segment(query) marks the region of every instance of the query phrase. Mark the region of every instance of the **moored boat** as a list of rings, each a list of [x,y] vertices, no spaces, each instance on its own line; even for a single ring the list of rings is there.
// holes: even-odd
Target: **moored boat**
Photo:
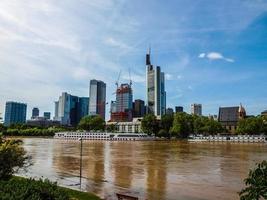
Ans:
[[[188,141],[191,142],[206,142],[204,141],[213,142],[235,142],[254,143],[267,143],[267,136],[263,135],[236,135],[238,136],[217,135],[213,136],[213,135],[208,136],[198,135],[191,135],[188,137]]]
[[[80,139],[87,140],[99,140],[118,141],[136,141],[153,140],[156,138],[143,133],[118,133],[98,132],[91,132],[81,131],[77,131],[75,132],[59,132],[55,134],[54,138],[57,139],[76,140]]]

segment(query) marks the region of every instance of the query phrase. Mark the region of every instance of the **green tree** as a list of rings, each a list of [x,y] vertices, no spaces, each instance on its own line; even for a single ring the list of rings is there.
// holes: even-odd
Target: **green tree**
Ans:
[[[160,137],[170,137],[170,133],[169,135],[170,131],[171,127],[172,127],[174,118],[173,115],[163,115],[161,118],[160,125],[161,131],[160,129],[161,133],[163,133],[163,129],[164,130],[164,134],[159,134],[160,135],[162,136]]]
[[[244,119],[240,120],[238,123],[237,133],[240,134],[259,134],[266,133],[266,122],[264,117],[258,116],[256,117],[251,117]]]
[[[184,113],[176,113],[174,116],[173,127],[172,125],[171,132],[172,134],[178,137],[187,138],[189,134],[193,132],[193,123],[192,116],[188,114]]]
[[[111,124],[107,126],[106,129],[108,132],[112,132],[112,133],[116,131],[116,127],[115,124]]]
[[[105,130],[105,122],[101,116],[97,115],[95,116],[86,116],[82,118],[78,126],[79,129],[90,131],[91,130],[96,131],[101,130]]]
[[[19,140],[5,140],[1,138],[0,141],[0,179],[6,179],[10,178],[12,174],[16,172],[19,169],[26,167],[30,164],[30,157],[26,155],[26,152],[21,145],[23,141]]]
[[[141,122],[141,127],[143,132],[149,134],[149,135],[153,134],[157,135],[159,130],[159,122],[156,117],[157,116],[151,115],[153,114],[149,114],[144,116]]]
[[[256,169],[250,170],[248,178],[247,178],[244,180],[247,187],[243,189],[242,190],[239,194],[241,200],[252,200],[267,199],[267,161],[263,161],[263,162],[258,164]]]

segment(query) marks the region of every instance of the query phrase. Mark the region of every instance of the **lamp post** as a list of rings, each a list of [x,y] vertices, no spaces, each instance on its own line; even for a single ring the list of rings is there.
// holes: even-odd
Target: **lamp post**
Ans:
[[[82,139],[83,141],[82,136],[80,139],[79,137],[80,145],[80,177],[79,175],[80,181],[80,189],[81,191],[82,183]]]

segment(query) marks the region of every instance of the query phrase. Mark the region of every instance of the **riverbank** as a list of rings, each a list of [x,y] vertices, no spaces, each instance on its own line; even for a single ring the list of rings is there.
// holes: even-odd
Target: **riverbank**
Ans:
[[[43,198],[51,197],[48,195],[62,199],[85,200],[100,200],[100,198],[93,194],[92,193],[84,192],[79,191],[59,186],[47,180],[40,180],[28,179],[23,177],[13,176],[12,178],[6,181],[2,180],[0,180],[0,196],[9,199],[15,196],[16,198],[19,196],[23,199],[27,198],[28,199],[34,199],[38,196],[41,196]]]

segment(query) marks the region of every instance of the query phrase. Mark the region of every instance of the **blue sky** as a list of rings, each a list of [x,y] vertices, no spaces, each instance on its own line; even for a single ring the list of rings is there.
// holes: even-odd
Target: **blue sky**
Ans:
[[[152,63],[161,66],[166,75],[167,104],[169,108],[181,104],[188,112],[191,103],[203,103],[203,114],[217,114],[219,106],[238,105],[241,101],[249,114],[257,114],[267,108],[267,0],[158,0],[136,1],[116,0],[66,0],[62,1],[50,0],[0,0],[0,112],[4,113],[4,107],[7,100],[26,102],[28,106],[28,118],[33,106],[40,107],[41,112],[48,111],[54,112],[54,102],[63,91],[80,96],[89,96],[89,80],[94,78],[104,80],[107,84],[107,101],[114,99],[115,82],[121,69],[122,71],[121,82],[128,81],[128,69],[131,69],[133,82],[134,98],[145,99],[145,54],[150,43],[152,50]]]

